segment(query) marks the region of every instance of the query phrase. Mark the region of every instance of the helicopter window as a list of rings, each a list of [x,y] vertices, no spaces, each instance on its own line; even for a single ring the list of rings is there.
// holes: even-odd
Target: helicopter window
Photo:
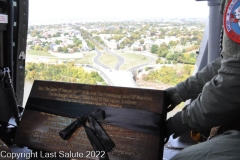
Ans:
[[[37,1],[29,0],[29,21],[27,45],[26,60],[26,73],[24,103],[25,105],[33,80],[62,81],[76,83],[86,83],[91,84],[146,88],[159,89],[163,90],[184,80],[192,74],[197,57],[196,53],[199,49],[202,38],[208,12],[208,8],[205,2],[196,3],[198,2],[188,0],[186,5],[176,0],[173,2],[151,0],[145,1],[122,1],[117,4],[109,0],[103,0],[99,1],[95,0],[84,1],[70,0],[66,2],[61,0],[42,0]]]

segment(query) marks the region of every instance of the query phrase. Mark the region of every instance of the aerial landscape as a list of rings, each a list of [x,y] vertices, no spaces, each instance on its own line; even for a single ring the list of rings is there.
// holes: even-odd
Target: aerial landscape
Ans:
[[[207,19],[207,10],[208,8],[206,4],[189,1],[195,9],[185,6],[181,6],[180,2],[176,1],[176,5],[170,7],[175,12],[169,12],[165,6],[169,6],[170,2],[149,1],[148,3],[142,1],[138,3],[138,7],[133,7],[137,4],[135,2],[121,3],[115,8],[111,1],[105,0],[100,2],[94,1],[96,7],[93,6],[79,9],[78,6],[89,6],[93,2],[81,2],[72,0],[76,5],[72,6],[70,2],[66,4],[61,1],[50,1],[45,1],[50,5],[46,5],[37,1],[30,1],[28,34],[27,39],[25,82],[25,90],[24,97],[28,97],[32,84],[34,80],[61,81],[66,82],[127,87],[157,89],[163,90],[175,85],[189,77],[193,72],[195,63],[197,58]],[[52,6],[57,2],[59,6],[54,8],[54,13]],[[63,8],[73,8],[62,13]],[[40,12],[43,7],[45,12]]]
[[[129,86],[134,87],[139,86],[152,85],[148,87],[159,87],[163,89],[160,85],[173,85],[185,79],[190,75],[196,60],[197,54],[204,30],[205,22],[201,19],[189,20],[183,19],[170,20],[153,21],[135,21],[113,22],[95,22],[73,23],[66,23],[51,25],[31,25],[28,30],[26,76],[27,79],[38,79],[62,81],[109,85]],[[168,75],[163,77],[160,73]],[[121,78],[122,83],[119,83],[119,78]]]

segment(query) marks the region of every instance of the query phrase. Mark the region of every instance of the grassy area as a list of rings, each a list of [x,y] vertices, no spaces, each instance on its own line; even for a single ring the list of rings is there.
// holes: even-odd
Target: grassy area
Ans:
[[[96,40],[90,39],[89,39],[93,45],[97,48],[101,50],[103,49]]]
[[[29,50],[28,49],[27,54],[31,55],[42,56],[55,57],[57,56],[54,56],[47,52],[43,51]]]
[[[28,52],[27,50],[27,54],[34,56],[46,56],[50,59],[51,59],[52,62],[57,62],[58,60],[69,61],[71,60],[67,58],[59,58],[50,54],[50,53],[42,51],[29,50]],[[84,57],[83,58],[75,59],[75,61],[73,62],[80,64],[93,64],[92,59],[96,54],[95,52],[85,52],[83,53]]]
[[[120,69],[122,70],[126,70],[132,67],[142,64],[149,62],[150,58],[143,55],[132,53],[128,53],[116,52],[116,54],[118,54],[123,57],[125,58],[125,62],[121,67]]]
[[[80,64],[93,64],[92,60],[95,55],[96,57],[96,53],[92,52],[88,53],[85,53],[83,58],[75,60],[75,63]]]
[[[114,68],[117,63],[118,63],[118,59],[114,56],[105,52],[104,51],[102,55],[99,59],[99,61],[103,64],[111,68]]]
[[[150,59],[147,57],[146,57],[143,55],[132,53],[127,53],[117,52],[115,53],[125,58],[125,62],[121,67],[120,69],[122,70],[126,70],[132,67],[142,64],[147,63]],[[105,52],[104,53],[100,58],[99,61],[104,64],[110,67],[110,68],[114,68],[118,61],[118,59],[114,56]],[[83,53],[84,57],[83,58],[75,59],[75,61],[74,62],[78,64],[93,64],[92,59],[96,54],[95,52],[85,52]],[[41,51],[29,50],[31,51],[27,51],[27,54],[37,56],[48,56],[52,61],[63,60],[68,60],[70,59],[63,58],[59,58],[52,55],[47,52]]]

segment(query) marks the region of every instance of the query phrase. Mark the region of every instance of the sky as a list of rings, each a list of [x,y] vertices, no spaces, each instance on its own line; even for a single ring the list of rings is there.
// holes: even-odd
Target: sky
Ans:
[[[208,14],[209,8],[206,1],[186,0],[29,0],[29,18],[30,22],[36,20],[43,20],[66,19],[77,19],[100,18],[147,18],[151,17],[170,18],[207,18]]]

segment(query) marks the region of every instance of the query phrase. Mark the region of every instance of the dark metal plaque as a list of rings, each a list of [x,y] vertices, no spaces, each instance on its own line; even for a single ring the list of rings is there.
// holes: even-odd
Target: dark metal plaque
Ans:
[[[158,90],[144,89],[104,86],[69,83],[58,82],[34,81],[33,86],[27,103],[28,105],[30,98],[37,98],[43,101],[52,100],[64,102],[76,103],[89,105],[100,106],[105,106],[115,108],[124,108],[140,110],[144,110],[162,115],[161,120],[162,126],[166,119],[166,113],[164,105],[164,100],[165,92]],[[102,152],[96,153],[90,143],[83,127],[80,128],[75,131],[69,140],[62,140],[58,133],[77,119],[44,112],[29,109],[27,104],[26,107],[14,141],[18,145],[26,146],[30,149],[48,151],[66,158],[69,156],[76,159],[81,158],[94,158],[104,153]],[[158,136],[149,134],[142,133],[129,129],[117,126],[101,123],[102,126],[106,132],[114,142],[116,146],[112,151],[108,152],[108,155],[111,160],[134,159],[139,160],[146,159],[162,159],[163,151],[163,129]]]

